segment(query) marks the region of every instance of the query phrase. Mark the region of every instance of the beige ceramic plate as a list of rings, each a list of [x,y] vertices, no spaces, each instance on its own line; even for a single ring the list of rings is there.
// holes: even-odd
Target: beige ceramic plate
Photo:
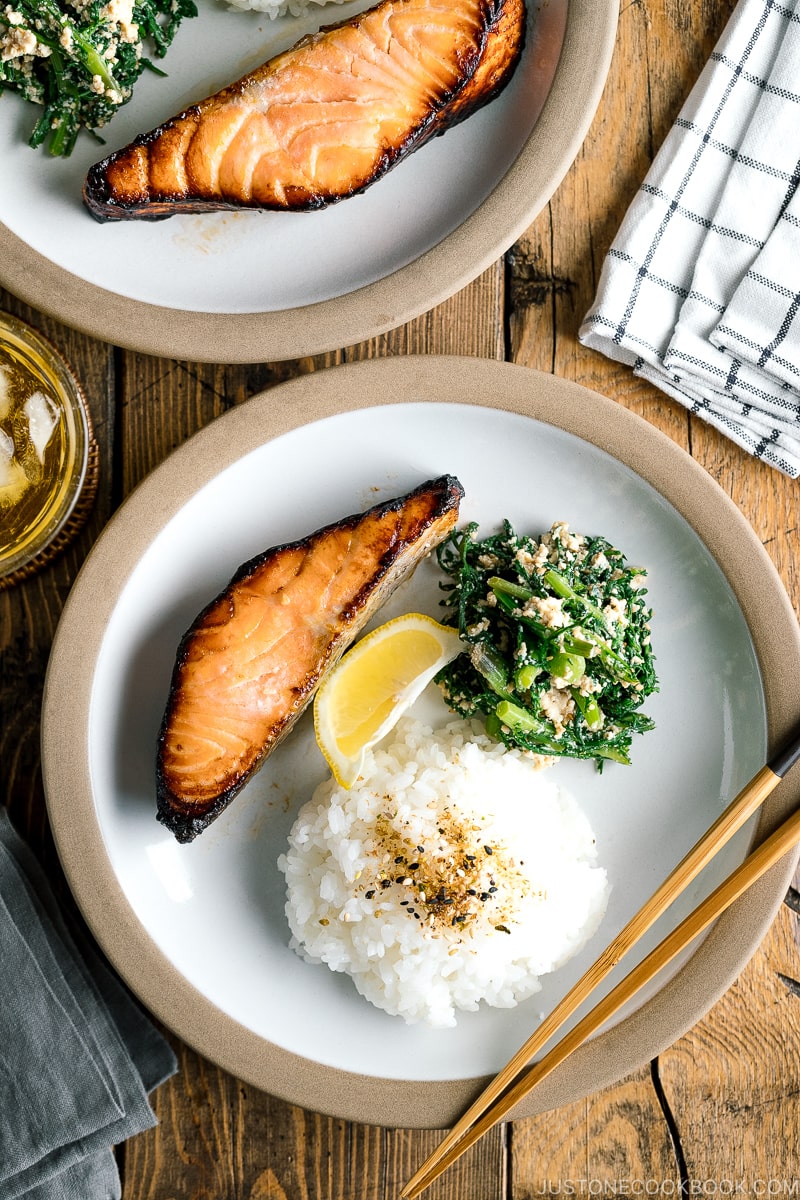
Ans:
[[[200,16],[184,25],[165,59],[169,77],[142,76],[133,99],[106,128],[106,151],[82,137],[68,160],[55,160],[25,145],[36,110],[8,94],[0,107],[0,147],[5,165],[0,200],[0,281],[20,297],[73,326],[117,344],[150,353],[193,360],[260,361],[299,357],[355,343],[394,327],[441,302],[476,277],[514,242],[550,198],[575,156],[597,107],[612,53],[618,8],[617,0],[529,0],[529,34],[523,58],[507,90],[482,111],[417,152],[366,192],[315,214],[222,213],[97,225],[81,206],[81,185],[90,163],[295,42],[300,35],[366,7],[367,0],[350,0],[322,11],[313,3],[305,17],[270,20],[260,13],[229,12],[222,0],[199,0]]]
[[[148,477],[115,516],[91,554],[65,606],[48,673],[43,716],[44,776],[53,830],[70,884],[98,940],[125,979],[157,1016],[204,1055],[255,1085],[306,1107],[365,1122],[442,1127],[452,1122],[480,1079],[495,1073],[764,760],[796,718],[800,636],[778,577],[750,527],[710,477],[670,441],[632,413],[578,386],[511,365],[472,359],[426,357],[377,360],[308,375],[254,398],[207,427]],[[661,689],[646,705],[658,727],[635,745],[633,766],[596,773],[590,763],[559,763],[554,769],[589,814],[613,889],[607,915],[597,935],[576,959],[543,980],[542,992],[515,1009],[465,1013],[453,1031],[410,1027],[368,1005],[344,976],[305,963],[289,949],[278,858],[295,812],[326,772],[307,715],[227,811],[191,845],[182,847],[154,820],[155,741],[179,636],[244,559],[446,471],[458,475],[467,490],[461,516],[492,530],[504,516],[531,532],[564,518],[577,530],[604,533],[647,571]],[[642,1004],[582,1050],[526,1102],[525,1112],[574,1100],[639,1066],[689,1028],[728,986],[757,946],[785,891],[791,864],[784,863],[725,917],[672,977],[662,977]],[[743,857],[753,832],[750,827],[661,923],[646,949]],[[392,599],[380,619],[404,610],[437,611],[437,570],[429,560]],[[789,778],[769,802],[768,823],[800,798],[800,780]]]

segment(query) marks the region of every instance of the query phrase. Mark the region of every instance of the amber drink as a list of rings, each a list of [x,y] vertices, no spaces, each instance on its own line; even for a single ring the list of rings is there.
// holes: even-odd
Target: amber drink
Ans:
[[[65,527],[79,497],[87,469],[90,438],[88,417],[79,386],[66,364],[49,343],[34,330],[8,314],[0,313],[0,580],[10,576],[41,555]]]

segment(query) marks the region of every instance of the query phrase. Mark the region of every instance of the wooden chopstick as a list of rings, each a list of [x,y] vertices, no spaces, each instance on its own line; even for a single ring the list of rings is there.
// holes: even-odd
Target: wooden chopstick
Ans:
[[[413,1188],[401,1192],[402,1197],[414,1197],[455,1161],[628,1001],[665,966],[792,848],[800,841],[800,809],[798,809],[704,901],[687,917],[652,951],[538,1063],[529,1068],[467,1132],[421,1179]]]
[[[401,1200],[412,1200],[471,1145],[544,1076],[540,1073],[549,1056],[518,1078],[538,1052],[722,847],[760,806],[800,756],[800,734],[796,734],[790,743],[754,776],[650,898],[621,931],[470,1107],[400,1192]],[[573,1050],[574,1029],[551,1053],[553,1060],[546,1073],[553,1069],[562,1044],[569,1043],[569,1047],[559,1061]],[[653,958],[654,951],[610,994],[605,1003]],[[657,952],[686,925],[686,921],[658,947]],[[757,851],[730,878],[735,879],[753,859]],[[705,905],[728,885],[724,884],[706,901]],[[634,991],[643,985],[644,979],[635,984]],[[626,1001],[619,1000],[612,1012]],[[761,850],[773,843],[771,837]],[[502,1106],[495,1103],[503,1096]]]

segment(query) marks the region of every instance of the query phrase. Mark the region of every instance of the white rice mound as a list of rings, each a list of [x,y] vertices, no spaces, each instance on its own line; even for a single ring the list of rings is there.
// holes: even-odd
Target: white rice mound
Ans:
[[[227,5],[230,10],[251,11],[256,11],[265,13],[272,19],[289,13],[293,16],[301,16],[307,11],[315,6],[321,7],[329,3],[341,4],[345,0],[227,0]]]
[[[596,848],[590,824],[573,797],[554,783],[524,752],[508,750],[485,736],[481,724],[457,719],[438,731],[407,718],[398,723],[390,742],[368,753],[361,779],[348,791],[329,779],[300,811],[278,864],[286,878],[291,947],[307,960],[351,975],[359,993],[387,1013],[438,1027],[455,1025],[457,1010],[476,1010],[481,1002],[506,1009],[540,990],[539,977],[561,966],[580,949],[597,928],[605,912],[609,889],[605,870],[595,866]]]

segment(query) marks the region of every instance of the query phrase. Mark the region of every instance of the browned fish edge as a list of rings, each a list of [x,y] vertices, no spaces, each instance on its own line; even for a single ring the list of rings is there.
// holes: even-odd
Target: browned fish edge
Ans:
[[[354,640],[367,621],[416,565],[422,555],[409,555],[407,570],[398,570],[403,554],[418,545],[424,545],[426,536],[438,522],[442,530],[423,548],[426,554],[444,538],[456,522],[464,490],[456,476],[444,475],[425,482],[406,494],[325,526],[304,538],[272,547],[241,565],[224,589],[200,612],[179,643],[166,706],[159,733],[156,772],[157,819],[172,832],[180,843],[189,843],[223,812],[289,731],[310,702],[324,677]],[[315,679],[304,676],[302,689],[296,689],[297,702],[275,734],[264,747],[252,768],[232,780],[213,802],[198,812],[198,804],[188,804],[172,792],[162,771],[162,749],[177,701],[180,672],[189,652],[194,634],[201,628],[208,614],[243,581],[284,552],[300,549],[337,530],[356,527],[372,517],[401,509],[430,493],[431,502],[428,514],[417,528],[413,539],[397,540],[379,563],[374,574],[353,598],[348,610],[348,625],[338,636],[334,650],[320,667]],[[391,581],[385,595],[379,596],[380,587]],[[393,570],[397,572],[396,580],[391,578]]]
[[[128,203],[116,198],[108,174],[109,167],[132,156],[138,147],[146,147],[182,121],[198,121],[205,103],[241,88],[252,72],[151,130],[138,136],[130,143],[92,166],[87,173],[82,194],[84,205],[95,219],[102,223],[125,219],[164,220],[179,213],[191,214],[215,211],[267,210],[305,212],[317,211],[365,191],[402,160],[433,138],[460,123],[498,96],[512,78],[524,48],[526,33],[526,0],[484,0],[485,25],[481,50],[470,63],[464,64],[464,73],[455,88],[439,102],[399,146],[388,146],[377,168],[367,180],[358,182],[350,191],[337,195],[318,193],[308,200],[272,206],[256,202],[226,201],[217,197],[161,193],[156,197]],[[320,27],[320,33],[334,30],[353,22],[355,18]],[[301,44],[305,37],[287,52]]]

